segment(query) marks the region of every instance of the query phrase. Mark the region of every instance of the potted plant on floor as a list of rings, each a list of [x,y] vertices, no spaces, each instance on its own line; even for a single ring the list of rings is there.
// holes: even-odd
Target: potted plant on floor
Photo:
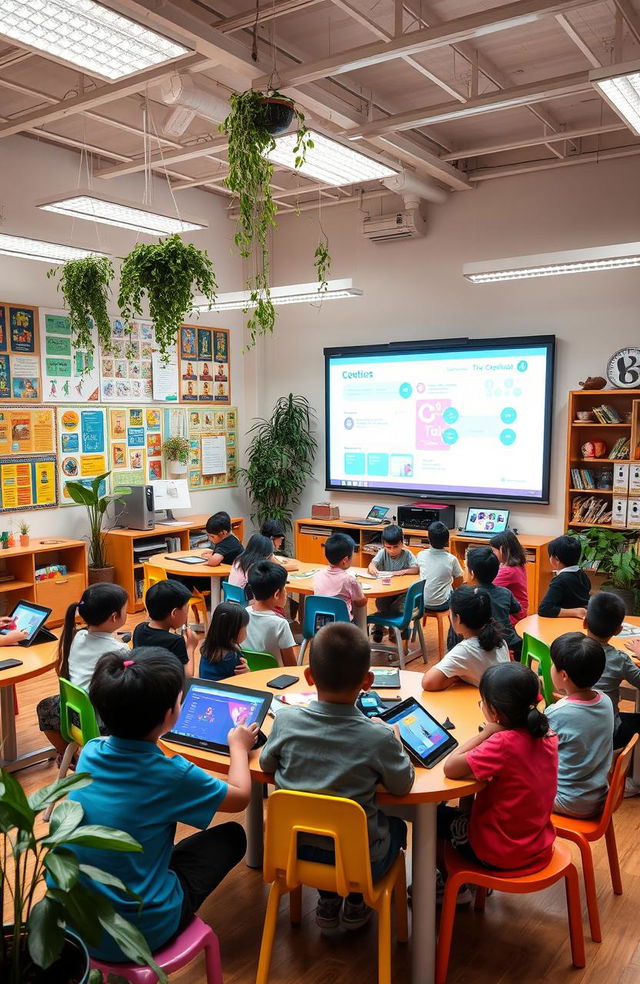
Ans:
[[[635,548],[637,534],[601,527],[592,527],[573,534],[580,540],[582,547],[582,564],[588,570],[606,577],[601,587],[619,596],[625,605],[626,614],[634,614],[638,611],[640,598],[640,558]]]
[[[129,489],[119,489],[117,493],[110,495],[101,494],[101,486],[108,478],[110,471],[94,478],[89,486],[80,482],[68,481],[65,487],[71,499],[76,503],[86,507],[89,523],[89,556],[88,560],[89,574],[89,584],[100,582],[113,582],[115,568],[108,563],[105,536],[106,531],[103,527],[106,510],[110,503],[119,501],[129,494]]]
[[[0,899],[6,911],[10,910],[12,922],[4,925],[0,941],[0,980],[5,984],[95,984],[103,979],[99,971],[91,971],[86,944],[97,947],[104,931],[116,942],[130,961],[151,967],[164,984],[168,978],[154,962],[146,942],[139,930],[119,915],[95,885],[104,884],[137,899],[117,877],[96,867],[79,864],[71,848],[75,844],[107,851],[140,852],[142,846],[125,832],[102,826],[82,825],[83,811],[79,803],[63,801],[70,790],[84,787],[92,781],[88,773],[78,773],[49,785],[27,797],[15,777],[2,768],[0,774],[0,835],[4,841],[4,849],[0,853]],[[55,803],[49,827],[38,828],[38,816]]]
[[[180,436],[172,436],[165,441],[162,447],[162,452],[169,465],[169,472],[175,477],[184,475],[187,471],[190,451],[190,442],[186,437]]]
[[[25,521],[19,521],[19,540],[20,546],[25,547],[29,545],[30,539],[29,532],[30,534],[30,527]]]
[[[91,256],[81,259],[69,261],[62,266],[50,269],[46,275],[50,278],[60,274],[58,289],[63,296],[68,313],[71,329],[71,344],[74,349],[93,354],[95,348],[93,330],[94,322],[96,327],[100,346],[107,352],[111,351],[111,325],[107,308],[111,284],[114,278],[114,270],[111,260],[105,256]]]
[[[290,529],[292,525],[292,507],[298,503],[308,480],[313,474],[312,468],[317,448],[317,441],[312,432],[315,414],[306,397],[291,394],[279,398],[269,419],[258,419],[249,431],[252,436],[247,452],[247,466],[238,470],[238,475],[246,486],[252,509],[251,517],[259,524],[268,519],[278,520]]]

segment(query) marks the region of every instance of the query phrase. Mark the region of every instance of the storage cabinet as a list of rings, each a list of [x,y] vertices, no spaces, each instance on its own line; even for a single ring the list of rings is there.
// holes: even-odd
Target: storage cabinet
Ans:
[[[77,540],[34,538],[27,547],[19,547],[0,551],[0,614],[4,615],[11,611],[19,600],[26,600],[53,609],[46,625],[53,627],[62,624],[66,609],[71,602],[78,601],[87,585],[87,555],[85,542]],[[67,574],[36,581],[36,571],[57,564],[67,567]]]

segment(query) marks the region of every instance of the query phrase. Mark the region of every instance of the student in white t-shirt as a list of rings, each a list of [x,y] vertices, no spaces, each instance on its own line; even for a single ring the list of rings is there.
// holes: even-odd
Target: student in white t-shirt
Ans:
[[[456,588],[463,584],[463,572],[458,559],[446,549],[449,543],[449,530],[440,520],[430,524],[428,531],[430,547],[418,553],[417,558],[421,579],[425,581],[424,596],[424,607],[430,611],[447,611],[452,588]]]
[[[248,585],[254,600],[249,609],[249,622],[243,648],[250,651],[271,653],[281,664],[296,665],[295,641],[287,620],[283,615],[277,613],[276,609],[283,610],[287,599],[286,585],[287,572],[281,565],[270,561],[262,561],[252,565],[249,572]]]
[[[450,616],[453,629],[462,639],[436,665],[425,672],[422,679],[423,689],[429,691],[444,690],[460,682],[468,683],[477,687],[484,672],[488,667],[501,662],[509,662],[509,651],[498,626],[493,618],[490,598],[482,589],[465,586],[452,591],[450,603]]]

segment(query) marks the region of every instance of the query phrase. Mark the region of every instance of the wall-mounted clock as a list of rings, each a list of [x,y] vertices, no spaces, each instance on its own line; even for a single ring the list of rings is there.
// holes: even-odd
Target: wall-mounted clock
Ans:
[[[640,388],[640,348],[631,346],[619,350],[609,358],[607,369],[607,377],[612,386],[619,388]]]

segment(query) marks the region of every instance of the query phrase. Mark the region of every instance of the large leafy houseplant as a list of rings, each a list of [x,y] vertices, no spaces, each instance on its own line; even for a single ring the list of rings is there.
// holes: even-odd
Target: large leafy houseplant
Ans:
[[[635,548],[636,534],[603,527],[591,527],[572,534],[580,541],[582,548],[582,562],[586,568],[606,577],[602,587],[606,589],[612,589],[622,594],[629,593],[633,594],[633,607],[637,610],[640,599],[640,558]]]
[[[96,326],[99,343],[105,351],[111,351],[111,326],[107,308],[111,284],[114,277],[114,269],[110,259],[105,256],[90,256],[85,258],[69,261],[60,267],[51,268],[47,273],[48,278],[59,275],[58,289],[63,296],[68,311],[72,334],[71,341],[73,348],[92,354],[95,348],[92,332],[92,319]]]
[[[119,489],[117,493],[110,495],[101,495],[100,490],[101,484],[108,478],[110,471],[94,478],[90,485],[85,485],[80,482],[68,481],[65,488],[74,503],[86,506],[89,523],[89,568],[101,570],[107,568],[105,533],[103,526],[104,515],[110,503],[119,501],[129,493],[129,489]]]
[[[238,475],[246,487],[252,507],[252,516],[259,524],[268,519],[278,520],[288,527],[292,526],[292,506],[298,503],[307,481],[313,474],[312,468],[317,448],[317,441],[312,432],[315,414],[305,397],[291,394],[279,398],[269,419],[259,418],[249,431],[252,436],[247,453],[247,466],[238,470]]]
[[[185,242],[176,234],[152,244],[138,243],[124,259],[121,269],[118,302],[122,316],[130,326],[132,320],[143,315],[142,302],[145,292],[148,300],[149,313],[154,325],[156,343],[163,358],[167,358],[171,347],[176,343],[180,327],[193,307],[195,293],[202,294],[211,306],[215,303],[217,284],[213,267],[207,252]]]
[[[92,780],[88,773],[78,773],[40,789],[28,797],[12,774],[0,769],[0,836],[4,845],[0,855],[0,900],[4,911],[11,911],[11,923],[4,926],[0,939],[0,980],[5,984],[38,984],[43,969],[50,968],[48,980],[68,984],[75,979],[86,980],[86,952],[78,947],[68,930],[73,930],[84,944],[97,947],[104,931],[115,941],[130,961],[151,967],[165,984],[167,977],[154,962],[148,946],[140,931],[116,912],[111,904],[94,885],[105,885],[139,901],[116,876],[96,867],[79,863],[73,851],[74,845],[118,852],[141,852],[142,846],[125,832],[99,825],[83,825],[83,811],[80,803],[63,801],[69,791],[87,786]],[[38,816],[51,804],[56,804],[49,827],[38,830]],[[73,956],[80,967],[80,976],[65,967],[66,960]],[[89,979],[93,982],[103,979],[99,972],[93,970]]]

